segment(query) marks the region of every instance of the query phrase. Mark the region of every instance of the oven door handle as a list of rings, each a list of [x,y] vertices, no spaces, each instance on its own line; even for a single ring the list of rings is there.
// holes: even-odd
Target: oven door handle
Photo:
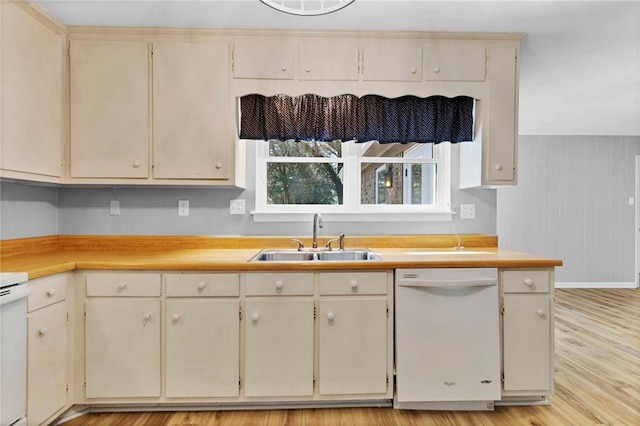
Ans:
[[[398,287],[431,288],[462,288],[485,287],[497,286],[497,281],[491,278],[485,279],[480,278],[480,279],[450,280],[402,280],[398,281]]]

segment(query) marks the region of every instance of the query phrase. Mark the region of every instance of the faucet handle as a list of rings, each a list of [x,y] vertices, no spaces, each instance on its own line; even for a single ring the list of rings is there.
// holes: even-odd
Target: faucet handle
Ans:
[[[327,242],[326,247],[330,252],[332,249],[331,244],[334,242],[338,241],[339,243],[339,249],[340,251],[344,250],[344,240],[345,234],[342,234],[338,237],[340,238],[331,239]]]
[[[344,250],[344,242],[345,234],[341,234],[339,237],[339,248],[341,251]]]
[[[327,242],[325,247],[330,251],[332,250],[331,244],[334,242],[336,242],[340,240],[337,238],[333,238],[335,239],[331,239]]]
[[[298,245],[297,251],[302,251],[303,248],[304,250],[304,245],[302,241],[298,239],[291,239],[292,242],[296,242]]]

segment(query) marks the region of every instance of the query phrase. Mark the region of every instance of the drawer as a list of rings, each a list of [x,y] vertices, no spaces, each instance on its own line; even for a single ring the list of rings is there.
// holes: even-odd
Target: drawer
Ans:
[[[334,273],[320,273],[320,295],[352,295],[356,294],[365,295],[387,294],[387,272],[338,272]]]
[[[503,291],[506,293],[548,293],[550,288],[550,271],[539,270],[537,271],[526,271],[503,271]]]
[[[165,274],[166,293],[167,297],[200,297],[231,296],[239,296],[239,274],[228,273],[202,274]]]
[[[484,81],[486,73],[486,55],[485,48],[480,46],[432,46],[424,48],[425,58],[425,79],[435,81]]]
[[[313,273],[262,273],[258,274],[246,274],[246,296],[252,296],[290,295],[313,295],[314,291],[313,277]]]
[[[130,273],[109,273],[99,274],[87,274],[87,296],[118,297],[159,297],[161,293],[161,275],[158,273],[142,273],[138,274]]]
[[[28,298],[28,311],[30,312],[66,299],[67,294],[67,275],[62,276],[56,276],[39,279],[31,282],[27,285],[32,289],[32,293]]]

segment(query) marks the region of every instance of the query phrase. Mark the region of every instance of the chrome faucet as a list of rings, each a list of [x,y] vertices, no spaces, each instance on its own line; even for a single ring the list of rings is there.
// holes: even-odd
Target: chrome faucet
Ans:
[[[313,237],[312,248],[315,249],[318,247],[317,242],[317,228],[323,228],[323,224],[322,217],[320,214],[316,213],[314,214],[313,223]]]

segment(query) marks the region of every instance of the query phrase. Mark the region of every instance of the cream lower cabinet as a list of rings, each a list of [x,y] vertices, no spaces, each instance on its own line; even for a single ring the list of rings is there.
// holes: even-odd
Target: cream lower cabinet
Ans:
[[[89,273],[87,277],[87,298],[85,304],[85,362],[86,398],[118,398],[159,397],[161,386],[161,347],[160,334],[161,328],[160,305],[160,274],[110,273]]]
[[[552,274],[551,270],[503,270],[501,274],[503,294],[503,396],[531,396],[540,397],[550,394],[553,388],[553,314],[552,303],[553,297]]]
[[[380,394],[385,394],[388,390],[388,361],[392,354],[387,351],[388,345],[387,274],[383,272],[359,272],[355,273],[320,273],[320,305],[318,318],[319,326],[319,395]]]
[[[246,293],[244,327],[244,397],[312,397],[314,393],[314,324],[313,273],[247,273],[246,278]]]
[[[165,274],[166,295],[165,340],[165,394],[166,398],[205,397],[238,397],[239,390],[239,274]]]
[[[68,389],[69,377],[67,369],[68,353],[68,319],[67,288],[67,274],[62,274],[31,281],[28,286],[33,290],[28,300],[28,340],[27,375],[28,379],[27,390],[27,416],[29,425],[40,425],[55,414],[61,411],[68,404]]]

